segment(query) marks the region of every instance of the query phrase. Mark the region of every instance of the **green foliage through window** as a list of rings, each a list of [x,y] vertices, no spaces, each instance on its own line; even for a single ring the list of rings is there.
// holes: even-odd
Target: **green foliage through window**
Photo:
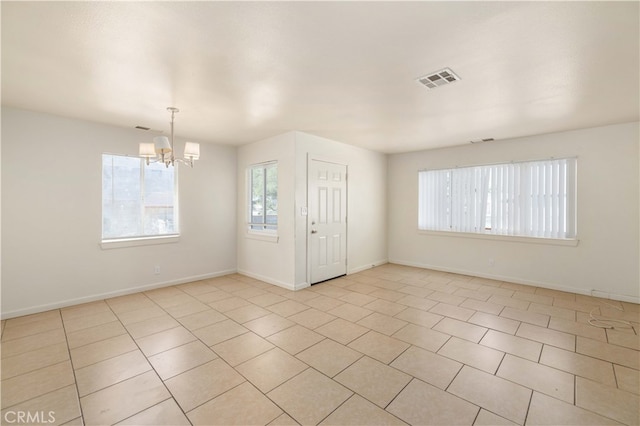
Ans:
[[[267,163],[250,167],[249,171],[250,203],[250,210],[249,227],[253,230],[277,230],[278,187],[277,163]]]

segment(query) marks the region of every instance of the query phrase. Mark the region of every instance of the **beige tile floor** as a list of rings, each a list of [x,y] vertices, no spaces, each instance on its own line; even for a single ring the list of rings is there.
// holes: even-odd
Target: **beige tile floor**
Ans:
[[[533,424],[546,425],[639,424],[640,308],[636,305],[496,281],[389,264],[293,292],[236,274],[2,321],[1,398],[2,424],[16,423],[19,413],[28,413],[34,423],[103,425],[198,424],[285,425],[289,424],[362,425],[402,424],[473,425]],[[589,312],[632,323],[635,329],[619,321],[612,330],[589,326]]]

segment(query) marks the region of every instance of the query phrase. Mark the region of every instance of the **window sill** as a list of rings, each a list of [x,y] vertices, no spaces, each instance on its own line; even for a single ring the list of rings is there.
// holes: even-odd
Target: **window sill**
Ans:
[[[269,231],[265,231],[247,230],[246,234],[246,238],[251,239],[270,242],[278,243],[279,237],[276,232]]]
[[[429,230],[420,230],[419,228],[418,233],[423,235],[444,236],[448,237],[467,238],[498,241],[524,243],[563,246],[576,247],[579,243],[579,239],[561,239],[536,237],[516,236],[504,235],[486,234],[462,232],[439,231]]]
[[[103,250],[133,247],[175,243],[179,242],[181,236],[177,235],[170,235],[166,236],[148,237],[134,238],[103,240],[101,241],[100,245]]]

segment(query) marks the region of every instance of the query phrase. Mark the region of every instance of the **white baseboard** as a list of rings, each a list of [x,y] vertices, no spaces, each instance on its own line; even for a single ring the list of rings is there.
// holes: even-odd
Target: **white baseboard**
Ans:
[[[71,299],[59,301],[53,303],[40,305],[1,313],[0,318],[4,319],[33,314],[80,304],[92,302],[159,288],[212,278],[232,274],[238,272],[234,269],[228,270],[194,276],[185,277],[178,279],[128,288],[124,289]]]
[[[348,275],[353,274],[379,266],[384,264],[389,263],[388,259],[382,259],[369,264],[364,265],[359,267],[351,268],[350,267],[347,273]]]
[[[305,283],[300,283],[295,285],[295,291],[297,291],[306,288],[310,287],[310,284],[307,282],[303,282]]]
[[[597,297],[601,298],[628,302],[638,304],[640,304],[640,297],[628,295],[622,295],[602,292],[595,290],[574,288],[551,283],[528,280],[517,277],[512,277],[495,274],[480,273],[475,271],[445,267],[417,262],[413,262],[396,259],[390,259],[389,263],[428,269],[437,271],[453,273],[514,283],[560,291]]]
[[[290,290],[295,291],[310,287],[310,285],[308,282],[293,284],[277,280],[270,277],[265,276],[244,270],[239,269],[238,273],[255,279],[284,288]],[[386,258],[372,263],[354,268],[349,268],[347,271],[347,275],[352,274],[360,272],[389,262]]]
[[[273,278],[254,273],[244,270],[239,269],[237,272],[242,275],[243,275],[271,284],[293,291],[305,287],[296,288],[295,284],[288,283],[274,279]]]
[[[594,297],[605,299],[615,300],[633,303],[636,304],[640,304],[640,297],[636,297],[627,295],[621,295],[603,292],[596,290],[591,290],[589,294]]]

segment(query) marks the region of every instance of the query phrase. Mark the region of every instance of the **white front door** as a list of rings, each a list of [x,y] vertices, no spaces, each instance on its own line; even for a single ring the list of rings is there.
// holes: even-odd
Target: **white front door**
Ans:
[[[310,256],[310,283],[313,284],[346,274],[347,200],[347,166],[316,160],[309,160],[308,185],[309,208],[308,217],[309,246]]]

